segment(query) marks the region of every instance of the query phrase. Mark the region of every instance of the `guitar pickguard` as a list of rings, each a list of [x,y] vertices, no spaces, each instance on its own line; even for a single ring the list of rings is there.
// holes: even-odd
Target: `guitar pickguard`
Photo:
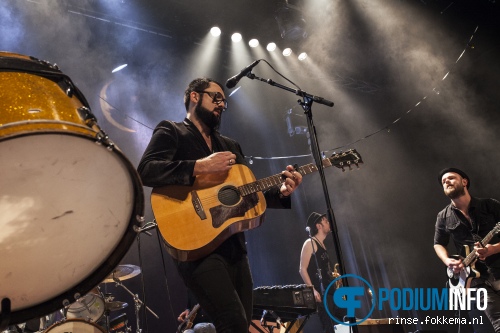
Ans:
[[[209,210],[212,217],[212,225],[214,228],[218,228],[226,221],[231,218],[240,217],[244,216],[247,211],[257,205],[259,201],[257,194],[254,193],[247,196],[242,197],[241,201],[237,205],[233,206],[228,206],[220,205],[210,208]]]

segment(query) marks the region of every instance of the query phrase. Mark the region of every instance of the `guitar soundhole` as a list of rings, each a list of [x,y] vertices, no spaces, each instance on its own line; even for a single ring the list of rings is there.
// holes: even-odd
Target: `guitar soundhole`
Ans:
[[[224,205],[229,206],[233,206],[237,204],[240,200],[240,195],[236,187],[230,186],[225,186],[219,191],[218,196],[219,201]]]

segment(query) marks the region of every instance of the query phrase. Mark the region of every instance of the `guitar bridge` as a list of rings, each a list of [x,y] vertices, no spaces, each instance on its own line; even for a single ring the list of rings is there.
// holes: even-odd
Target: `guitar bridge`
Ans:
[[[207,219],[206,214],[204,210],[203,206],[196,191],[191,191],[192,201],[193,206],[196,213],[202,220]]]

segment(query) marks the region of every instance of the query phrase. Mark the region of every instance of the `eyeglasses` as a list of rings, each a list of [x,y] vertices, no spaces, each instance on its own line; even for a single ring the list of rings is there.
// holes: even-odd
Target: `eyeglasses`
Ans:
[[[217,105],[220,105],[222,102],[223,104],[224,110],[226,110],[228,106],[227,100],[223,98],[223,95],[219,92],[198,91],[197,91],[194,92],[201,93],[205,93],[209,95],[212,99],[212,102]]]

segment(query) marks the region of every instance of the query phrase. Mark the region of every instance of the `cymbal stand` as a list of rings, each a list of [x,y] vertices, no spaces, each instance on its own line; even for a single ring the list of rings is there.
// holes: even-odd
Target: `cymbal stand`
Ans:
[[[138,295],[131,292],[128,288],[124,286],[118,278],[114,277],[113,278],[117,286],[120,286],[132,296],[134,301],[134,307],[136,318],[136,324],[137,326],[136,333],[141,333],[142,331],[140,328],[139,315],[139,311],[142,305],[144,305],[146,309],[158,319],[159,319],[158,315],[155,313],[139,299]]]

